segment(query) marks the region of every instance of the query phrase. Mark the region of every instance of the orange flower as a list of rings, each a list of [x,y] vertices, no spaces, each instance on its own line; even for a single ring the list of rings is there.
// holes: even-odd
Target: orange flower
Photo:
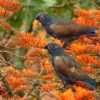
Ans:
[[[19,92],[29,90],[29,86],[27,85],[20,85],[15,88],[13,89],[16,91],[21,91]]]
[[[96,95],[94,91],[84,89],[80,87],[77,87],[76,90],[76,95],[75,96],[76,100],[96,100]]]
[[[84,54],[77,56],[76,59],[77,60],[85,64],[92,64],[96,66],[100,64],[99,63],[100,61],[95,58],[85,54]]]
[[[46,85],[42,86],[41,90],[44,91],[51,91],[55,89],[56,88],[56,84],[52,83],[47,83],[49,84],[44,84]]]
[[[54,41],[62,47],[64,43],[63,43],[59,40],[57,39]]]
[[[6,10],[5,9],[0,7],[0,15],[5,17],[9,18],[13,15],[12,14],[10,11]]]
[[[0,0],[3,1],[0,6],[1,6],[6,9],[13,12],[16,12],[20,10],[20,5],[21,7],[20,2],[11,1],[7,0]]]
[[[74,18],[73,21],[75,21],[77,23],[91,27],[96,27],[97,26],[95,22],[92,20],[82,17],[77,17],[79,18]]]
[[[4,24],[3,22],[3,25],[6,29],[11,30],[12,27],[11,26],[9,23],[5,22]]]
[[[36,57],[45,56],[45,54],[43,50],[44,49],[38,48],[31,48],[33,49],[29,51],[25,56],[27,58],[32,58]]]
[[[42,78],[45,79],[52,79],[54,77],[54,73],[49,73],[51,74],[43,75],[42,74]]]
[[[49,65],[44,65],[42,66],[45,70],[52,71],[54,70],[53,66],[51,64]]]
[[[20,46],[28,48],[33,47],[38,47],[43,48],[48,42],[48,40],[47,39],[43,39],[35,37],[34,37],[32,33],[24,34],[26,33],[19,33],[21,34],[17,34],[18,40],[17,41],[17,45]]]
[[[72,51],[79,54],[80,53],[84,52],[84,51],[87,47],[87,45],[79,43],[76,43],[72,44],[70,48],[71,50]]]
[[[39,30],[37,33],[36,37],[38,38],[45,39],[46,37],[46,31],[44,30]]]
[[[76,100],[74,96],[73,91],[70,89],[67,90],[63,93],[57,92],[56,94],[58,98],[58,100]]]
[[[53,71],[54,69],[51,63],[48,59],[43,59],[42,63],[42,67],[46,70]]]
[[[58,100],[96,100],[96,95],[94,91],[84,89],[80,87],[74,87],[75,89],[74,93],[71,88],[66,90],[66,91],[62,93],[58,92],[57,92],[56,96],[57,94]]]
[[[99,20],[100,20],[100,10],[89,10],[79,9],[75,9],[74,11],[76,15],[88,18],[88,19]]]
[[[86,50],[84,51],[87,53],[92,54],[96,54],[100,53],[100,44],[98,43],[94,45],[92,45],[92,44],[87,46]]]
[[[13,78],[9,80],[9,83],[13,85],[18,85],[23,84],[27,82],[27,79],[25,78],[21,78],[13,77]]]
[[[100,17],[100,10],[87,10],[77,9],[74,11],[76,15],[81,16],[79,17],[74,19],[74,21],[81,24],[86,25],[90,27],[100,27],[100,21],[99,23]]]
[[[83,66],[82,69],[88,73],[90,74],[96,72],[96,70],[87,66]]]
[[[24,68],[23,73],[23,74],[29,77],[34,77],[39,76],[39,73],[35,72],[33,72],[30,70],[25,70]]]

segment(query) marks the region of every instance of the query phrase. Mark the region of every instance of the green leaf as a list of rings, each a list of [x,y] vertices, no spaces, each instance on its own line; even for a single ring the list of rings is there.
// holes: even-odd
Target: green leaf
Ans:
[[[43,0],[44,2],[43,6],[46,7],[50,7],[54,6],[57,2],[56,0]]]

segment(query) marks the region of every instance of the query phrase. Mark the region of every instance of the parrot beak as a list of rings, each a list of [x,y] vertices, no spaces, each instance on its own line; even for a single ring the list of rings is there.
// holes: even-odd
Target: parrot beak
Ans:
[[[41,24],[38,20],[34,20],[33,25],[33,29],[36,29],[41,26]]]
[[[36,25],[41,25],[40,21],[38,20],[34,20],[34,23],[38,24]]]
[[[39,20],[35,20],[36,23],[40,23]]]

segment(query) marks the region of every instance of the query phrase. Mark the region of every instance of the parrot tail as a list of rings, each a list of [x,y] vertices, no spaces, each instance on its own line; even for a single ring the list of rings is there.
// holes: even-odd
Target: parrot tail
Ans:
[[[98,28],[90,27],[87,33],[87,36],[96,36],[96,35],[95,31],[100,29]]]
[[[96,84],[95,80],[91,79],[89,80],[85,80],[84,82],[91,88],[89,89],[95,90],[96,88]]]

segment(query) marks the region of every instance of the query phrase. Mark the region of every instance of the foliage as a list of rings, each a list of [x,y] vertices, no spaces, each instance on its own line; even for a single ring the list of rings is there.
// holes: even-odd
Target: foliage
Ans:
[[[75,83],[71,88],[64,90],[63,91],[62,85],[63,87],[62,83],[56,75],[52,65],[50,61],[50,58],[48,52],[44,50],[44,46],[51,41],[54,41],[61,46],[64,44],[59,40],[53,38],[47,35],[44,29],[41,28],[41,24],[36,22],[37,21],[33,21],[36,16],[39,12],[44,12],[44,11],[48,12],[52,15],[57,17],[61,17],[65,18],[69,20],[70,19],[74,16],[72,20],[78,23],[86,25],[90,27],[96,27],[100,28],[100,11],[98,10],[84,10],[87,9],[95,9],[99,7],[98,4],[98,0],[85,0],[87,1],[81,0],[27,0],[18,0],[14,1],[8,0],[1,0],[0,3],[0,39],[1,37],[0,44],[0,98],[1,100],[5,99],[14,100],[14,99],[23,100],[37,99],[38,100],[44,99],[44,97],[48,95],[50,99],[51,98],[62,100],[96,100],[97,94],[95,91],[90,90],[86,87],[84,83],[78,81],[76,85]],[[72,42],[69,47],[71,49],[65,51],[76,60],[85,71],[90,74],[94,77],[96,72],[100,69],[100,40],[100,30],[96,31],[97,35],[96,37],[90,37],[84,36],[78,37],[80,38]],[[25,59],[24,60],[24,66],[22,70],[18,70],[16,66],[14,66],[14,61],[15,61],[17,57]],[[22,47],[27,48],[27,53],[22,55],[17,55],[16,52],[17,49],[22,49],[24,48]],[[24,52],[18,52],[22,54]],[[73,12],[73,8],[74,10],[74,15]],[[76,9],[74,8],[79,8],[79,9]],[[81,9],[80,8],[84,8],[85,9]]]

